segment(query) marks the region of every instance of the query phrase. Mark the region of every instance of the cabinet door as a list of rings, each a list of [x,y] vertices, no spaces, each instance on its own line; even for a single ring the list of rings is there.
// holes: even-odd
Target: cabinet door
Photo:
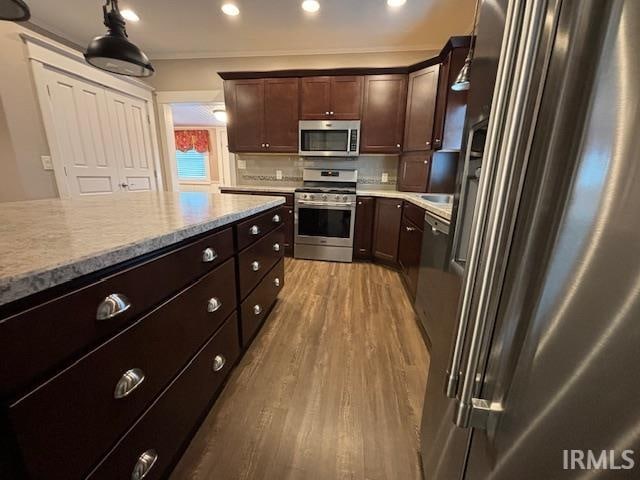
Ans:
[[[354,258],[363,259],[370,259],[372,254],[373,230],[375,214],[375,198],[371,197],[363,197],[359,196],[357,199],[356,214],[354,230],[354,249],[353,254]]]
[[[384,153],[399,154],[402,150],[403,135],[407,88],[407,76],[403,74],[393,74],[389,75],[372,75],[365,78],[361,142],[360,153]]]
[[[285,246],[285,256],[293,256],[294,250],[294,210],[293,206],[286,205],[279,208],[279,213],[283,220],[285,235],[284,248]]]
[[[409,77],[404,143],[404,152],[432,150],[432,138],[434,123],[434,116],[436,105],[436,98],[438,86],[439,65],[436,65],[411,73]]]
[[[398,174],[398,190],[402,191],[421,192],[426,192],[430,173],[432,152],[414,152],[404,154],[400,158]]]
[[[416,293],[421,253],[423,230],[406,218],[403,218],[400,230],[398,253],[398,260],[405,283],[410,297],[414,300]]]
[[[231,152],[256,152],[265,151],[264,143],[264,108],[265,92],[263,79],[252,79],[250,80],[234,80],[225,82],[225,103],[230,106],[227,129],[229,138],[229,147]]]
[[[402,200],[379,198],[376,201],[374,232],[373,257],[381,261],[393,265],[397,265],[397,260],[400,228],[402,216]]]
[[[320,77],[305,77],[301,79],[301,98],[300,119],[304,120],[325,119],[330,118],[331,104],[331,77],[326,76]]]
[[[295,78],[281,78],[279,79],[266,79],[264,89],[264,108],[265,112],[264,129],[264,141],[268,152],[298,152],[298,126],[299,104],[299,80]]]
[[[345,120],[357,120],[361,118],[361,114],[363,90],[363,77],[359,76],[337,76],[331,78],[331,100],[330,117],[334,119]]]

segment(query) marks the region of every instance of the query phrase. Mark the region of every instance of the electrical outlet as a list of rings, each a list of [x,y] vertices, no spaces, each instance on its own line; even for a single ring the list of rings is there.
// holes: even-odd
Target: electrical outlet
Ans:
[[[245,170],[246,168],[246,161],[244,160],[237,160],[237,168],[240,170]]]
[[[277,180],[281,180],[283,179],[283,175],[281,170],[276,170],[276,178]]]
[[[387,172],[383,172],[381,176],[381,182],[384,183],[388,183],[389,179],[388,177],[388,173]]]
[[[54,169],[51,156],[41,156],[41,160],[42,164],[44,170],[52,170]]]

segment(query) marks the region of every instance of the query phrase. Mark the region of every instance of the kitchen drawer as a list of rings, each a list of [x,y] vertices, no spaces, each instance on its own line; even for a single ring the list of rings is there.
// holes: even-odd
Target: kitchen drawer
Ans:
[[[9,407],[9,416],[29,472],[35,478],[47,478],[51,471],[59,478],[77,478],[84,474],[137,418],[147,406],[236,308],[235,282],[228,280],[235,278],[234,258],[230,260],[178,295],[148,314],[127,329],[27,395]],[[126,396],[123,390],[120,398],[115,398],[128,376],[128,381],[135,384],[134,374],[144,378],[137,388],[132,388]]]
[[[274,303],[280,291],[284,285],[284,259],[281,259],[278,263],[264,278],[257,287],[241,304],[241,330],[243,347],[247,347],[251,340],[259,329]]]
[[[104,479],[109,480],[133,478],[132,473],[139,459],[144,452],[152,451],[157,455],[157,459],[144,478],[150,480],[165,478],[169,468],[175,464],[186,441],[208,408],[235,364],[240,354],[237,324],[237,318],[234,313],[219,331],[198,353],[189,364],[164,392],[97,466],[88,478],[92,480]]]
[[[238,259],[239,285],[240,297],[245,298],[277,261],[283,257],[284,251],[283,247],[285,239],[284,225],[280,227],[250,247],[239,254]]]
[[[240,223],[236,226],[237,232],[238,250],[242,250],[261,238],[263,238],[280,225],[282,224],[282,219],[276,208]]]
[[[403,217],[414,223],[422,231],[425,219],[425,211],[424,209],[413,204],[405,201],[404,204]]]
[[[231,227],[145,262],[108,276],[98,281],[0,321],[0,350],[2,354],[0,365],[0,398],[25,391],[27,387],[60,369],[64,364],[120,331],[142,314],[177,292],[233,255],[233,236]],[[105,320],[97,320],[97,308],[109,297],[112,306],[116,304],[113,294],[121,294],[129,300],[130,308]],[[203,256],[206,249],[211,249],[211,261],[205,261]]]

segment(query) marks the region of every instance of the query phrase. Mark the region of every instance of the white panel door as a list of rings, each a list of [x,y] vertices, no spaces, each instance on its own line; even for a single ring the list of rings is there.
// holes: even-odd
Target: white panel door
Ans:
[[[72,196],[96,194],[108,194],[119,190],[120,176],[112,140],[105,90],[99,86],[53,70],[47,70],[47,83],[56,144],[54,151],[64,166],[69,191]]]
[[[114,142],[115,154],[120,174],[121,184],[129,191],[145,191],[157,189],[156,180],[154,172],[154,161],[148,107],[147,102],[113,91],[106,90],[106,94]]]

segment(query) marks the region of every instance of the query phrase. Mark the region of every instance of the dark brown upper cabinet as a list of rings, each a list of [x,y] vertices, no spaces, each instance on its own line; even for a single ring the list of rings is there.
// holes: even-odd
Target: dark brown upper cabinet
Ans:
[[[404,141],[404,152],[411,152],[432,150],[433,145],[434,116],[436,108],[436,98],[438,91],[439,65],[434,65],[409,74]]]
[[[381,262],[392,265],[397,265],[400,227],[402,218],[402,200],[383,198],[378,198],[376,201],[373,244],[373,257]]]
[[[361,142],[360,153],[377,153],[398,154],[402,152],[403,137],[407,90],[407,75],[401,74],[390,74],[386,75],[370,75],[365,78]]]
[[[375,197],[357,196],[356,215],[354,230],[354,242],[353,257],[359,259],[370,259],[372,255],[373,227],[375,216]]]
[[[224,82],[225,100],[229,117],[227,127],[230,152],[298,152],[298,144],[299,78],[278,78],[272,79],[231,80]]]
[[[402,155],[399,162],[397,186],[399,191],[420,192],[425,192],[428,184],[431,164],[432,152],[416,152],[406,153]]]
[[[337,119],[342,120],[355,120],[360,119],[361,115],[363,88],[363,76],[323,76],[321,77],[306,77],[301,79],[301,102],[300,119],[305,120]]]
[[[438,83],[438,92],[434,117],[433,134],[433,149],[454,150],[461,149],[464,124],[466,113],[468,95],[466,91],[456,92],[450,88],[463,65],[468,52],[468,47],[453,48],[444,59],[442,63]]]

